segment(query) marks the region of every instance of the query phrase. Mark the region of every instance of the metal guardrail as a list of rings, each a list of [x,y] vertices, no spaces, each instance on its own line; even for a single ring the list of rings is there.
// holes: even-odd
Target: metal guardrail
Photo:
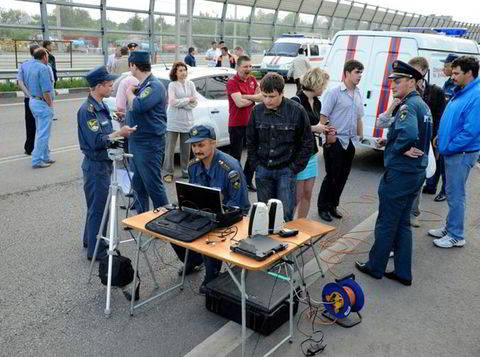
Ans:
[[[91,69],[92,68],[85,69],[87,68],[68,68],[66,69],[57,69],[57,74],[59,78],[82,77],[86,76],[86,75]],[[1,70],[0,68],[0,80],[15,80],[17,76],[18,71],[17,69],[13,69]]]

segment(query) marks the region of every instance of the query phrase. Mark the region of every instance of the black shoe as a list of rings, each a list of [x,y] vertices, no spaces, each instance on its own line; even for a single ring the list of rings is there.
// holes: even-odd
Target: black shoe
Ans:
[[[446,198],[447,198],[445,194],[441,193],[439,193],[434,199],[434,201],[439,202],[446,200]]]
[[[422,188],[422,193],[427,194],[429,194],[434,195],[436,192],[436,190],[431,190],[426,187],[428,186],[424,186],[423,190]]]
[[[31,152],[27,152],[25,149],[24,154],[29,155],[31,155]]]
[[[135,195],[132,194],[134,193],[132,192],[125,194],[125,197],[130,198],[131,198]]]
[[[319,210],[318,213],[320,218],[325,221],[330,222],[333,220],[329,213],[330,212],[324,211]]]
[[[257,192],[257,190],[255,186],[254,187],[253,183],[249,183],[251,184],[247,184],[247,187],[248,191],[253,192]]]
[[[204,281],[199,288],[199,294],[201,295],[205,295],[207,291],[206,285],[208,284],[204,282],[206,281]]]
[[[412,280],[403,279],[399,277],[396,275],[395,271],[391,271],[393,272],[385,272],[384,275],[386,278],[397,281],[406,286],[411,286],[412,284]]]
[[[195,266],[193,266],[189,264],[185,273],[185,276],[198,272],[202,269],[202,267],[203,263],[200,264]],[[183,267],[178,270],[178,274],[180,277],[183,273]]]
[[[332,208],[331,208],[329,212],[332,217],[339,219],[343,218],[343,217],[338,211],[336,207]]]
[[[373,275],[373,273],[368,267],[366,264],[367,263],[361,263],[357,261],[355,263],[355,267],[361,272],[370,276],[375,279],[381,279],[381,277],[376,277],[378,276]]]
[[[87,248],[88,246],[89,245],[85,242],[83,242],[83,248]]]

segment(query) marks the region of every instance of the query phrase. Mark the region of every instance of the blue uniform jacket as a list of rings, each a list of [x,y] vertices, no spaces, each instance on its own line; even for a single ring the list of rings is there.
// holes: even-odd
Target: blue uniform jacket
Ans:
[[[450,100],[446,107],[441,120],[438,137],[440,154],[447,156],[466,151],[475,151],[480,150],[480,79],[478,78],[462,88],[455,89],[454,95]]]
[[[454,88],[455,90],[456,86],[452,78],[448,78],[445,82],[443,86],[443,90],[445,94],[445,100],[448,102],[450,100],[454,93]]]
[[[126,124],[132,127],[137,125],[137,129],[129,138],[129,140],[144,139],[164,135],[166,130],[166,114],[165,110],[166,102],[166,90],[163,84],[154,76],[150,75],[140,84],[136,91],[136,98],[133,100],[132,107],[127,113]]]
[[[216,149],[210,169],[206,169],[202,161],[198,160],[192,160],[189,165],[188,169],[189,181],[191,183],[209,187],[221,189],[223,197],[223,204],[229,206],[238,206],[245,212],[249,211],[250,203],[248,199],[248,194],[246,180],[241,167],[238,161],[229,155]]]
[[[24,82],[33,97],[38,97],[43,98],[43,94],[46,92],[53,92],[53,85],[52,80],[50,75],[50,71],[49,67],[45,64],[38,60],[34,60],[34,61],[28,64]]]
[[[387,144],[385,148],[384,159],[384,167],[410,173],[424,172],[428,163],[428,155],[432,131],[432,117],[431,112],[427,105],[416,91],[413,91],[402,100],[393,113],[395,119],[388,131],[387,138]],[[403,154],[413,146],[423,151],[425,154],[417,158],[411,158]]]
[[[188,65],[192,67],[196,67],[196,60],[194,56],[190,54],[187,54],[184,59],[184,62]]]
[[[113,128],[108,108],[104,103],[99,104],[90,94],[87,99],[82,105],[77,113],[78,135],[80,149],[88,159],[95,161],[100,161],[109,160],[107,155],[108,135],[113,132]]]

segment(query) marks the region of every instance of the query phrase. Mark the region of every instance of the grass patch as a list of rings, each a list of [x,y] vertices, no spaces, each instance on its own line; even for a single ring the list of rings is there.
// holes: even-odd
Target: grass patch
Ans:
[[[74,88],[89,87],[85,79],[86,78],[72,78],[70,79],[62,79],[58,80],[56,88],[59,89]],[[4,92],[19,91],[21,90],[15,81],[10,80],[0,84],[0,92]]]

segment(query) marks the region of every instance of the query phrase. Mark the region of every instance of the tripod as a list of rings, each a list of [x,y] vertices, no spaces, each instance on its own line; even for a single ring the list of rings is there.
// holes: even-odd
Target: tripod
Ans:
[[[117,172],[117,162],[121,162],[124,158],[133,157],[133,155],[124,153],[123,149],[119,148],[107,149],[109,159],[113,161],[113,171],[107,200],[103,214],[91,263],[89,272],[88,283],[90,283],[94,265],[96,258],[99,244],[102,239],[108,242],[108,268],[107,285],[106,306],[104,312],[106,315],[110,315],[111,311],[110,307],[111,299],[111,286],[112,274],[113,254],[118,245],[118,244],[130,242],[134,240],[133,238],[126,240],[120,241],[118,235],[118,218],[117,195],[118,192],[121,188],[118,183]],[[156,285],[158,286],[154,276],[153,271],[147,256],[144,251],[145,258],[151,274]],[[107,223],[107,214],[108,216],[108,229],[107,236],[103,236],[103,232]]]

